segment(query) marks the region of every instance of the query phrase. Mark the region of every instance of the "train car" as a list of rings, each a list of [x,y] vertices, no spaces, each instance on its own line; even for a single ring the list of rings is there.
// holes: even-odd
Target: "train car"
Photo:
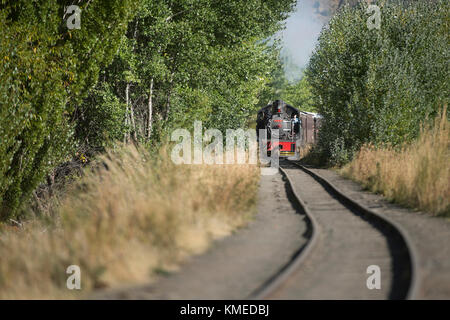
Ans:
[[[268,157],[274,151],[278,152],[281,158],[299,158],[299,148],[308,144],[313,144],[317,142],[318,136],[318,132],[320,125],[320,115],[299,110],[281,100],[276,101],[259,110],[257,117],[257,124],[256,128],[258,137],[261,129],[265,130],[267,141],[265,141]],[[272,138],[278,138],[278,145],[272,144]]]
[[[318,139],[318,134],[320,127],[322,117],[318,114],[309,112],[300,111],[300,119],[302,124],[301,133],[302,137],[301,141],[301,145],[304,146],[309,144],[313,144],[317,143]]]
[[[259,129],[267,130],[267,152],[269,156],[274,150],[278,152],[280,157],[294,157],[298,156],[297,146],[300,141],[301,134],[300,111],[280,100],[276,100],[276,101],[263,108],[258,111],[257,120],[257,134],[259,138]],[[278,138],[278,145],[272,144],[272,138]]]

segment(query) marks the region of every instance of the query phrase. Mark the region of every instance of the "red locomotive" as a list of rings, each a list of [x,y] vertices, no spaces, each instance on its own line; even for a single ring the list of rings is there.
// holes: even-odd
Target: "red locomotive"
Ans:
[[[277,100],[258,111],[257,120],[257,134],[259,138],[260,130],[265,130],[267,134],[266,136],[267,150],[268,156],[275,150],[279,152],[279,157],[299,157],[299,147],[309,144],[314,144],[318,138],[318,132],[320,124],[320,116],[314,113],[304,112],[297,109],[281,100]],[[272,143],[274,139],[278,139],[278,143]]]

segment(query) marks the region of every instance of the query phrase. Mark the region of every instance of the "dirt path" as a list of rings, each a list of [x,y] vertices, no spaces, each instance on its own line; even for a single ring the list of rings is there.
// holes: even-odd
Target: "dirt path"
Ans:
[[[289,199],[290,194],[280,173],[273,176],[261,176],[258,206],[258,213],[248,227],[238,231],[231,236],[217,242],[213,246],[206,254],[194,257],[183,266],[179,272],[160,278],[155,283],[131,288],[96,293],[90,298],[97,299],[246,299],[264,283],[280,271],[307,242],[306,234],[308,229],[304,217],[293,206]]]
[[[433,217],[425,213],[417,212],[402,208],[387,201],[381,196],[363,190],[360,185],[347,179],[345,179],[334,172],[329,170],[315,169],[318,173],[337,186],[344,192],[353,199],[370,208],[377,213],[382,214],[395,221],[402,226],[409,235],[418,252],[418,257],[419,267],[418,271],[419,283],[419,290],[417,294],[417,299],[450,299],[450,219]]]
[[[334,197],[309,175],[292,164],[283,163],[282,167],[292,182],[295,191],[316,221],[318,230],[316,244],[305,260],[281,287],[268,296],[269,299],[382,299],[397,298],[405,294],[394,287],[394,283],[398,283],[397,277],[393,267],[396,261],[400,261],[400,256],[395,255],[399,248],[392,248],[389,234],[385,234],[375,225],[367,221],[357,213],[351,211]],[[367,268],[375,264],[381,268],[381,290],[368,290],[366,283],[368,277]]]
[[[281,174],[271,176],[262,176],[259,190],[258,213],[246,228],[239,230],[233,235],[214,243],[207,253],[192,258],[182,266],[179,272],[160,277],[156,282],[138,287],[126,288],[95,293],[91,298],[102,299],[247,299],[283,269],[307,242],[310,230],[305,218],[293,204],[292,195]],[[321,228],[319,240],[308,257],[293,276],[271,299],[379,299],[396,298],[392,293],[393,280],[400,270],[395,262],[396,250],[380,230],[371,226],[357,215],[353,214],[341,205],[307,174],[293,166],[285,169],[293,182],[293,187],[314,215]],[[363,205],[397,222],[409,235],[419,255],[419,291],[415,297],[421,299],[450,299],[450,219],[434,218],[422,213],[404,209],[389,203],[382,197],[365,191],[357,184],[341,177],[333,171],[316,169],[317,172],[335,185],[346,194]],[[382,290],[368,290],[366,286],[367,275],[366,268],[370,265],[379,265],[382,271]]]

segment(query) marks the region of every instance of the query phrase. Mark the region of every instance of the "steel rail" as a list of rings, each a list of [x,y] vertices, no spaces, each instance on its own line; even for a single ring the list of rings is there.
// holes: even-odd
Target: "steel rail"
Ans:
[[[299,250],[288,265],[286,265],[283,269],[267,282],[259,289],[251,295],[250,299],[258,300],[269,299],[275,293],[282,288],[284,284],[288,281],[290,277],[300,266],[306,259],[317,243],[318,235],[320,232],[320,226],[317,222],[314,216],[301,198],[297,193],[291,179],[284,169],[279,167],[280,171],[287,180],[289,189],[294,196],[294,200],[304,213],[309,222],[309,231],[311,235],[306,245]]]
[[[410,282],[406,297],[405,298],[409,300],[417,299],[420,284],[419,277],[419,256],[416,248],[407,232],[401,225],[384,215],[378,213],[351,198],[331,182],[320,174],[309,169],[304,166],[292,161],[291,162],[313,178],[326,189],[331,190],[331,193],[337,196],[338,200],[347,205],[355,209],[359,212],[364,214],[368,218],[376,221],[389,228],[391,232],[396,233],[403,243],[408,254],[409,263],[411,269]]]
[[[396,235],[398,240],[401,241],[407,255],[406,259],[410,269],[409,284],[405,299],[416,299],[419,290],[418,261],[418,256],[417,251],[408,234],[400,225],[391,219],[383,215],[377,213],[356,201],[352,199],[328,180],[319,174],[295,162],[288,161],[297,166],[324,187],[326,191],[335,196],[339,202],[365,216],[368,221],[376,222],[381,226],[389,230],[391,234]],[[291,261],[283,269],[270,279],[251,295],[249,299],[261,300],[266,299],[270,299],[288,283],[291,276],[297,271],[313,250],[318,240],[318,236],[320,233],[320,226],[308,207],[295,190],[293,182],[285,170],[280,167],[279,169],[288,182],[288,186],[294,197],[295,202],[299,205],[309,222],[310,233],[311,235],[305,246],[301,248]]]

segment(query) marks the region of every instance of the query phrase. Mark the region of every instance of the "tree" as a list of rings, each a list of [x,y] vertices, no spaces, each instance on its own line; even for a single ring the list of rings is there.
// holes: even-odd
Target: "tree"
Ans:
[[[380,30],[370,30],[367,26],[366,4],[345,8],[331,20],[329,27],[322,32],[316,51],[312,57],[306,73],[312,88],[314,103],[318,108],[319,113],[324,116],[319,138],[319,148],[324,158],[335,164],[347,162],[364,143],[398,145],[416,138],[420,131],[420,124],[428,119],[433,119],[443,105],[448,103],[449,82],[450,78],[448,64],[449,57],[448,40],[448,19],[449,5],[448,1],[439,1],[427,3],[413,1],[409,4],[388,3],[382,8],[383,20]]]
[[[303,76],[300,81],[292,84],[287,85],[282,96],[283,100],[299,109],[303,111],[311,112],[315,112],[316,108],[314,104],[314,98],[311,91],[311,86],[309,83],[307,76]]]
[[[0,220],[6,220],[15,215],[21,203],[24,202],[49,170],[67,157],[74,144],[71,138],[73,131],[70,117],[76,106],[96,82],[99,70],[109,62],[116,51],[119,41],[135,11],[138,0],[110,1],[106,0],[88,1],[43,0],[38,2],[23,0],[6,1],[2,0],[0,6],[0,27],[2,34],[0,42],[0,108]],[[64,8],[71,4],[79,4],[82,10],[82,24],[80,30],[69,30],[63,20]]]
[[[119,53],[112,64],[106,69],[101,81],[112,85],[112,89],[118,100],[130,107],[124,119],[124,128],[136,134],[136,141],[147,142],[152,138],[158,142],[175,127],[183,127],[190,128],[195,120],[205,121],[207,125],[221,128],[242,126],[258,102],[256,97],[268,80],[273,57],[267,44],[260,41],[282,28],[282,22],[293,8],[294,0],[273,1],[252,0],[248,1],[237,0],[229,1],[194,0],[172,1],[164,0],[154,1],[143,1],[134,20],[130,22],[128,32],[122,41]],[[79,130],[79,137],[83,140],[83,130]],[[88,109],[89,105],[87,101],[82,108]],[[103,90],[103,85],[99,82],[98,89]]]

